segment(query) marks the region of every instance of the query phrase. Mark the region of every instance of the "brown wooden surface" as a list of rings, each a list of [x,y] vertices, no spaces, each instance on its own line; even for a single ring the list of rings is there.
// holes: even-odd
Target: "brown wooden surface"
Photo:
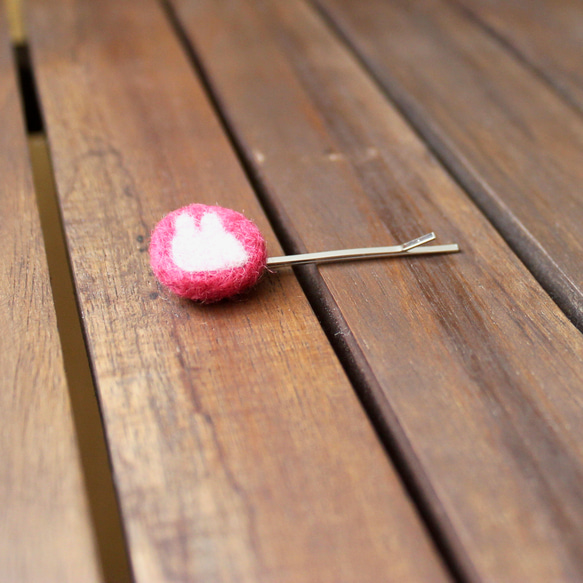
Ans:
[[[580,581],[583,576],[583,446],[583,339],[491,226],[437,162],[314,11],[302,1],[175,0],[177,10],[216,97],[279,222],[287,228],[296,250],[316,250],[396,243],[434,229],[442,242],[459,242],[461,255],[321,266],[322,279],[310,274],[314,296],[325,306],[320,316],[335,326],[340,345],[344,344],[388,426],[467,581],[517,582]],[[523,142],[522,156],[528,160],[530,151]],[[487,145],[485,137],[472,148]],[[447,65],[438,60],[437,73]],[[388,32],[395,36],[399,21]],[[455,48],[449,60],[460,58]],[[458,87],[450,87],[453,102]],[[571,161],[576,152],[565,150]],[[404,55],[415,49],[403,46]]]
[[[0,580],[4,583],[42,582],[53,583],[98,582],[101,578],[74,430],[39,219],[37,210],[15,75],[3,11],[0,6],[0,173],[2,180],[0,187],[0,231],[2,235],[3,250],[0,260],[0,410]]]
[[[361,2],[338,0],[317,0],[320,5],[355,47],[379,81],[453,171],[464,186],[545,287],[579,327],[583,328],[583,207],[580,203],[581,184],[583,180],[583,118],[548,85],[454,3],[441,0],[365,0]]]
[[[474,18],[492,34],[496,36],[562,94],[565,99],[583,111],[583,36],[581,32],[583,25],[583,4],[578,0],[491,0],[455,0],[461,6],[465,7]]]
[[[266,234],[271,254],[279,253],[276,241],[200,86],[158,4],[152,1],[29,1],[29,32],[77,289],[105,423],[134,573],[138,582],[189,581],[383,581],[447,581],[447,574],[292,273],[266,278],[246,299],[204,307],[180,300],[157,286],[148,264],[147,243],[150,230],[164,213],[191,202],[219,203],[246,212]]]

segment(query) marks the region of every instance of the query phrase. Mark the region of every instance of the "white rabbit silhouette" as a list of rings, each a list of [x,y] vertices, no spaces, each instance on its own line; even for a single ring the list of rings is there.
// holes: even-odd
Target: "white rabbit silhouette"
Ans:
[[[214,213],[206,213],[200,219],[199,228],[196,227],[194,218],[186,211],[175,218],[175,233],[171,246],[171,253],[174,264],[181,269],[188,272],[210,271],[233,268],[242,266],[250,259],[242,243],[231,233],[225,230],[219,216]]]

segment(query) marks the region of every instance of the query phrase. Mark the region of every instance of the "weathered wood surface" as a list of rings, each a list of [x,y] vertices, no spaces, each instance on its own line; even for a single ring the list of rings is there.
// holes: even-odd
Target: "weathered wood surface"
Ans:
[[[271,255],[279,252],[276,240],[193,71],[159,5],[153,1],[32,0],[28,4],[29,33],[76,284],[106,428],[134,574],[138,582],[189,581],[380,581],[390,572],[391,581],[448,581],[444,568],[291,271],[265,280],[243,300],[205,306],[179,300],[157,286],[148,264],[147,244],[150,230],[164,213],[191,202],[217,203],[246,212],[266,234]]]
[[[476,19],[478,23],[495,35],[557,90],[562,94],[565,99],[581,110],[583,109],[583,4],[578,0],[489,0],[456,0],[459,6],[465,7],[469,15]]]
[[[0,262],[0,486],[0,580],[4,583],[19,583],[37,581],[52,583],[96,582],[101,580],[96,548],[82,475],[63,363],[39,218],[37,210],[15,75],[3,11],[0,6],[0,177],[0,228],[3,246]]]
[[[583,429],[583,343],[581,335],[545,293],[463,191],[456,185],[313,9],[301,1],[174,0],[175,8],[219,104],[278,221],[286,228],[294,250],[317,250],[396,243],[434,229],[442,242],[459,242],[463,253],[456,255],[321,266],[321,278],[311,273],[313,294],[324,307],[321,314],[336,331],[338,342],[347,352],[386,423],[467,581],[580,581],[583,575]],[[372,20],[378,9],[380,24],[371,28],[372,40],[385,27],[396,44],[403,24],[400,3],[352,2],[345,9],[362,10]],[[463,47],[455,46],[447,60],[442,53],[433,65],[436,76],[452,62],[452,74]],[[484,134],[468,147],[468,156],[482,148],[505,148],[500,136],[493,142]],[[440,90],[442,102],[455,101],[464,88],[455,83]],[[401,39],[404,56],[414,54],[418,44]],[[517,146],[526,161],[532,148],[523,140]],[[564,114],[549,93],[542,94],[549,107]],[[458,133],[472,133],[474,125],[466,118]],[[563,142],[565,157],[574,163],[576,152]],[[541,198],[533,190],[533,206]]]
[[[340,0],[317,0],[319,4],[354,46],[375,76],[424,137],[447,163],[470,194],[570,318],[583,329],[583,207],[580,203],[583,174],[583,118],[562,97],[455,3],[439,0],[390,1],[374,0],[355,2]]]

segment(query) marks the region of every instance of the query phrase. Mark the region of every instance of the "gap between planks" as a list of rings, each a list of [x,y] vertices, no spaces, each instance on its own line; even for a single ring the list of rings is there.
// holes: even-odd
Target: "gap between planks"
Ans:
[[[34,74],[31,68],[26,45],[20,44],[15,47],[21,96],[27,126],[29,154],[48,265],[59,334],[76,435],[88,498],[92,522],[105,583],[128,583],[132,581],[122,527],[118,503],[113,485],[112,476],[97,399],[77,306],[64,235],[62,227],[49,151],[35,88]]]

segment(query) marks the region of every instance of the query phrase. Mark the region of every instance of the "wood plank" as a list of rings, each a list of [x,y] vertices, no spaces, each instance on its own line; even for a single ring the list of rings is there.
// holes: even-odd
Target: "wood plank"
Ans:
[[[29,162],[21,109],[4,12],[0,9],[0,164],[0,205],[2,209],[0,227],[4,247],[0,262],[0,407],[2,417],[0,425],[0,579],[7,583],[40,581],[51,583],[96,582],[102,580],[82,473],[57,328],[47,264]]]
[[[177,12],[224,113],[274,212],[299,251],[392,244],[434,229],[442,242],[459,242],[463,251],[457,255],[327,265],[320,268],[321,278],[309,271],[315,299],[324,305],[319,317],[335,328],[338,342],[348,353],[374,404],[376,414],[385,416],[395,441],[456,558],[465,580],[507,582],[580,581],[583,573],[583,502],[580,485],[583,478],[583,341],[580,335],[384,97],[373,82],[306,3],[298,1],[175,0]]]
[[[34,0],[29,3],[29,30],[75,279],[99,392],[134,573],[138,582],[191,581],[377,581],[389,572],[393,581],[448,581],[447,573],[292,273],[267,278],[243,300],[205,306],[179,300],[155,284],[146,252],[148,233],[164,213],[190,202],[217,203],[246,212],[265,232],[272,255],[279,252],[276,239],[192,69],[159,4],[153,1]]]
[[[415,0],[411,2],[372,0],[356,3],[339,0],[317,0],[319,4],[355,47],[375,76],[424,137],[439,154],[528,267],[578,327],[583,328],[583,207],[580,203],[580,186],[583,179],[583,119],[558,94],[464,12],[441,0]]]
[[[496,36],[521,58],[531,66],[571,103],[583,111],[583,38],[581,34],[581,24],[583,20],[583,4],[577,0],[513,0],[509,1],[493,0],[456,0],[459,5],[465,7],[470,16],[474,18],[492,34]]]

